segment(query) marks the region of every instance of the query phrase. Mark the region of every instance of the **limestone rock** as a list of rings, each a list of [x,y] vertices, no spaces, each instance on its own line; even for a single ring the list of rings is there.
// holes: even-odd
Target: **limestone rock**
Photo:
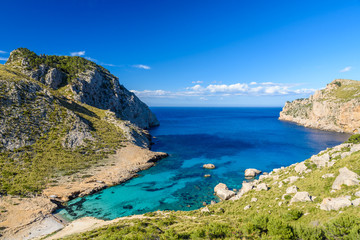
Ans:
[[[358,198],[356,199],[352,201],[351,200],[352,205],[356,207],[360,205],[360,198]]]
[[[312,200],[308,192],[297,192],[294,197],[290,200],[290,203],[299,202],[303,202],[312,201]]]
[[[260,191],[265,190],[266,192],[269,188],[266,183],[260,183],[260,184],[256,186],[256,191]]]
[[[330,173],[322,175],[322,178],[325,178],[323,179],[327,178],[331,178],[335,177],[333,173]]]
[[[251,169],[246,169],[245,172],[245,177],[254,177],[262,173],[261,172],[260,170],[249,168]]]
[[[356,193],[354,194],[356,197],[360,197],[360,191],[356,191],[358,192],[354,192]]]
[[[339,197],[337,198],[325,198],[320,205],[320,209],[327,211],[336,210],[336,211],[342,208],[347,207],[352,205],[351,201],[348,199],[344,197]]]
[[[203,168],[210,169],[215,169],[215,165],[210,163],[209,164],[205,164],[204,163]]]
[[[304,162],[303,162],[296,164],[296,165],[294,169],[297,173],[303,173],[307,168]]]
[[[339,168],[339,173],[340,173],[336,178],[332,186],[332,189],[337,190],[341,189],[341,185],[344,185],[351,186],[359,184],[359,176],[355,173],[349,170],[349,169],[345,167],[340,169]]]
[[[201,209],[202,214],[203,213],[209,213],[210,211],[207,206]]]
[[[294,185],[289,187],[288,187],[286,191],[287,194],[290,194],[297,193],[298,188]]]
[[[251,198],[251,202],[257,202],[259,200],[256,198]]]
[[[242,195],[248,192],[254,188],[254,184],[250,182],[243,182],[242,184],[242,188],[240,190],[240,194]]]
[[[251,205],[246,205],[244,208],[244,210],[247,210],[251,208]]]
[[[313,163],[317,165],[318,168],[324,167],[328,166],[328,164],[330,160],[330,155],[327,153],[320,155],[315,155],[310,158],[310,159]]]
[[[325,87],[327,88],[316,91],[313,95],[308,98],[295,100],[291,102],[287,102],[280,114],[279,120],[290,121],[308,127],[339,132],[358,133],[360,126],[360,100],[358,94],[360,86],[360,82],[356,81],[343,79],[336,79]],[[342,92],[342,95],[346,94],[346,98],[339,96],[338,92]]]
[[[298,180],[300,178],[297,176],[291,176],[289,177],[284,180],[283,181],[287,183],[291,184]]]
[[[214,189],[214,191],[217,196],[223,200],[227,200],[234,196],[235,194],[236,193],[230,190],[228,190],[228,188],[225,184],[221,183],[219,183]]]

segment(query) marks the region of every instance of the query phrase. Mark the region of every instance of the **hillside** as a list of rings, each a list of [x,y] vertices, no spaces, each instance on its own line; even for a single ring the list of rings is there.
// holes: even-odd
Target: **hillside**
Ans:
[[[358,133],[360,129],[360,82],[358,81],[342,79],[337,79],[327,85],[325,89],[319,90],[313,95],[308,98],[295,100],[291,102],[287,102],[280,114],[279,119],[293,122],[308,127],[339,132]]]
[[[69,175],[98,164],[110,154],[114,154],[125,142],[130,141],[142,147],[150,147],[150,139],[148,133],[142,129],[153,126],[158,125],[158,121],[146,105],[133,94],[120,85],[117,78],[112,75],[105,69],[88,60],[78,57],[36,55],[27,49],[21,48],[13,51],[5,65],[0,65],[0,139],[0,194],[31,195],[40,192],[49,183],[56,184],[58,177]]]
[[[300,163],[274,170],[268,174],[261,175],[259,180],[248,180],[233,199],[210,205],[198,210],[188,212],[160,211],[143,215],[145,216],[118,219],[108,223],[90,218],[80,219],[73,222],[63,230],[48,238],[53,239],[60,237],[67,239],[238,239],[360,239],[360,233],[360,176],[360,135],[353,135],[348,142],[323,151]],[[88,221],[92,227],[99,226],[100,228],[90,231],[65,237],[69,233],[81,231]]]

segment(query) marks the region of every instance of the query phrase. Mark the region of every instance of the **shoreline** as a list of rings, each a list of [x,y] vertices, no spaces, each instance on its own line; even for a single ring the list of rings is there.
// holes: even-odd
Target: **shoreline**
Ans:
[[[21,198],[12,196],[8,196],[0,198],[0,205],[7,211],[0,217],[0,227],[5,228],[0,237],[0,239],[33,239],[42,238],[49,234],[59,231],[71,223],[71,222],[53,213],[65,203],[72,199],[89,195],[109,187],[117,185],[127,181],[137,176],[137,172],[147,169],[155,165],[156,162],[168,156],[168,153],[158,152],[153,152],[148,149],[142,148],[131,143],[127,143],[125,146],[118,149],[114,155],[110,155],[108,159],[104,160],[100,166],[94,166],[86,170],[87,178],[80,177],[81,173],[62,177],[56,186],[51,186],[44,189],[42,195],[30,198]]]

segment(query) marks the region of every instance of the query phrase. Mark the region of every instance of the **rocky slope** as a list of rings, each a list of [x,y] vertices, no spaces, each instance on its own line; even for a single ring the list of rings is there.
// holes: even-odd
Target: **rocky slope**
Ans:
[[[327,85],[325,89],[319,90],[313,95],[308,98],[295,100],[292,102],[287,102],[280,114],[279,119],[294,122],[307,127],[340,132],[357,133],[360,131],[360,81],[337,79]]]
[[[30,195],[38,192],[51,182],[56,183],[56,178],[66,175],[70,175],[95,164],[100,164],[101,160],[114,153],[125,142],[129,141],[141,147],[149,148],[151,140],[147,131],[143,129],[160,124],[155,116],[146,105],[119,83],[118,79],[107,70],[86,59],[78,57],[37,55],[27,49],[20,48],[13,51],[5,65],[0,65],[0,194]]]

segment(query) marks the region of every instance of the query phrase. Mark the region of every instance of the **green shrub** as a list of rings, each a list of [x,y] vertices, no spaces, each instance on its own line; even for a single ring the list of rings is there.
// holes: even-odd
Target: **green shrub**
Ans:
[[[298,238],[304,240],[323,240],[325,239],[325,235],[323,230],[321,228],[313,227],[297,226],[295,229],[295,233]]]
[[[268,223],[268,235],[273,237],[271,238],[274,239],[284,239],[282,240],[289,239],[294,239],[294,235],[292,227],[288,224],[284,222],[280,219],[275,218],[271,218]]]
[[[360,219],[359,217],[351,216],[342,216],[338,218],[331,221],[325,225],[324,229],[326,238],[331,239],[343,239],[350,235],[350,233],[354,235],[359,234],[359,229]]]
[[[288,211],[284,216],[284,219],[289,220],[297,220],[304,214],[301,211],[297,210],[292,210]]]
[[[351,136],[350,137],[346,142],[347,143],[352,143],[356,144],[360,143],[360,134],[355,134]]]

